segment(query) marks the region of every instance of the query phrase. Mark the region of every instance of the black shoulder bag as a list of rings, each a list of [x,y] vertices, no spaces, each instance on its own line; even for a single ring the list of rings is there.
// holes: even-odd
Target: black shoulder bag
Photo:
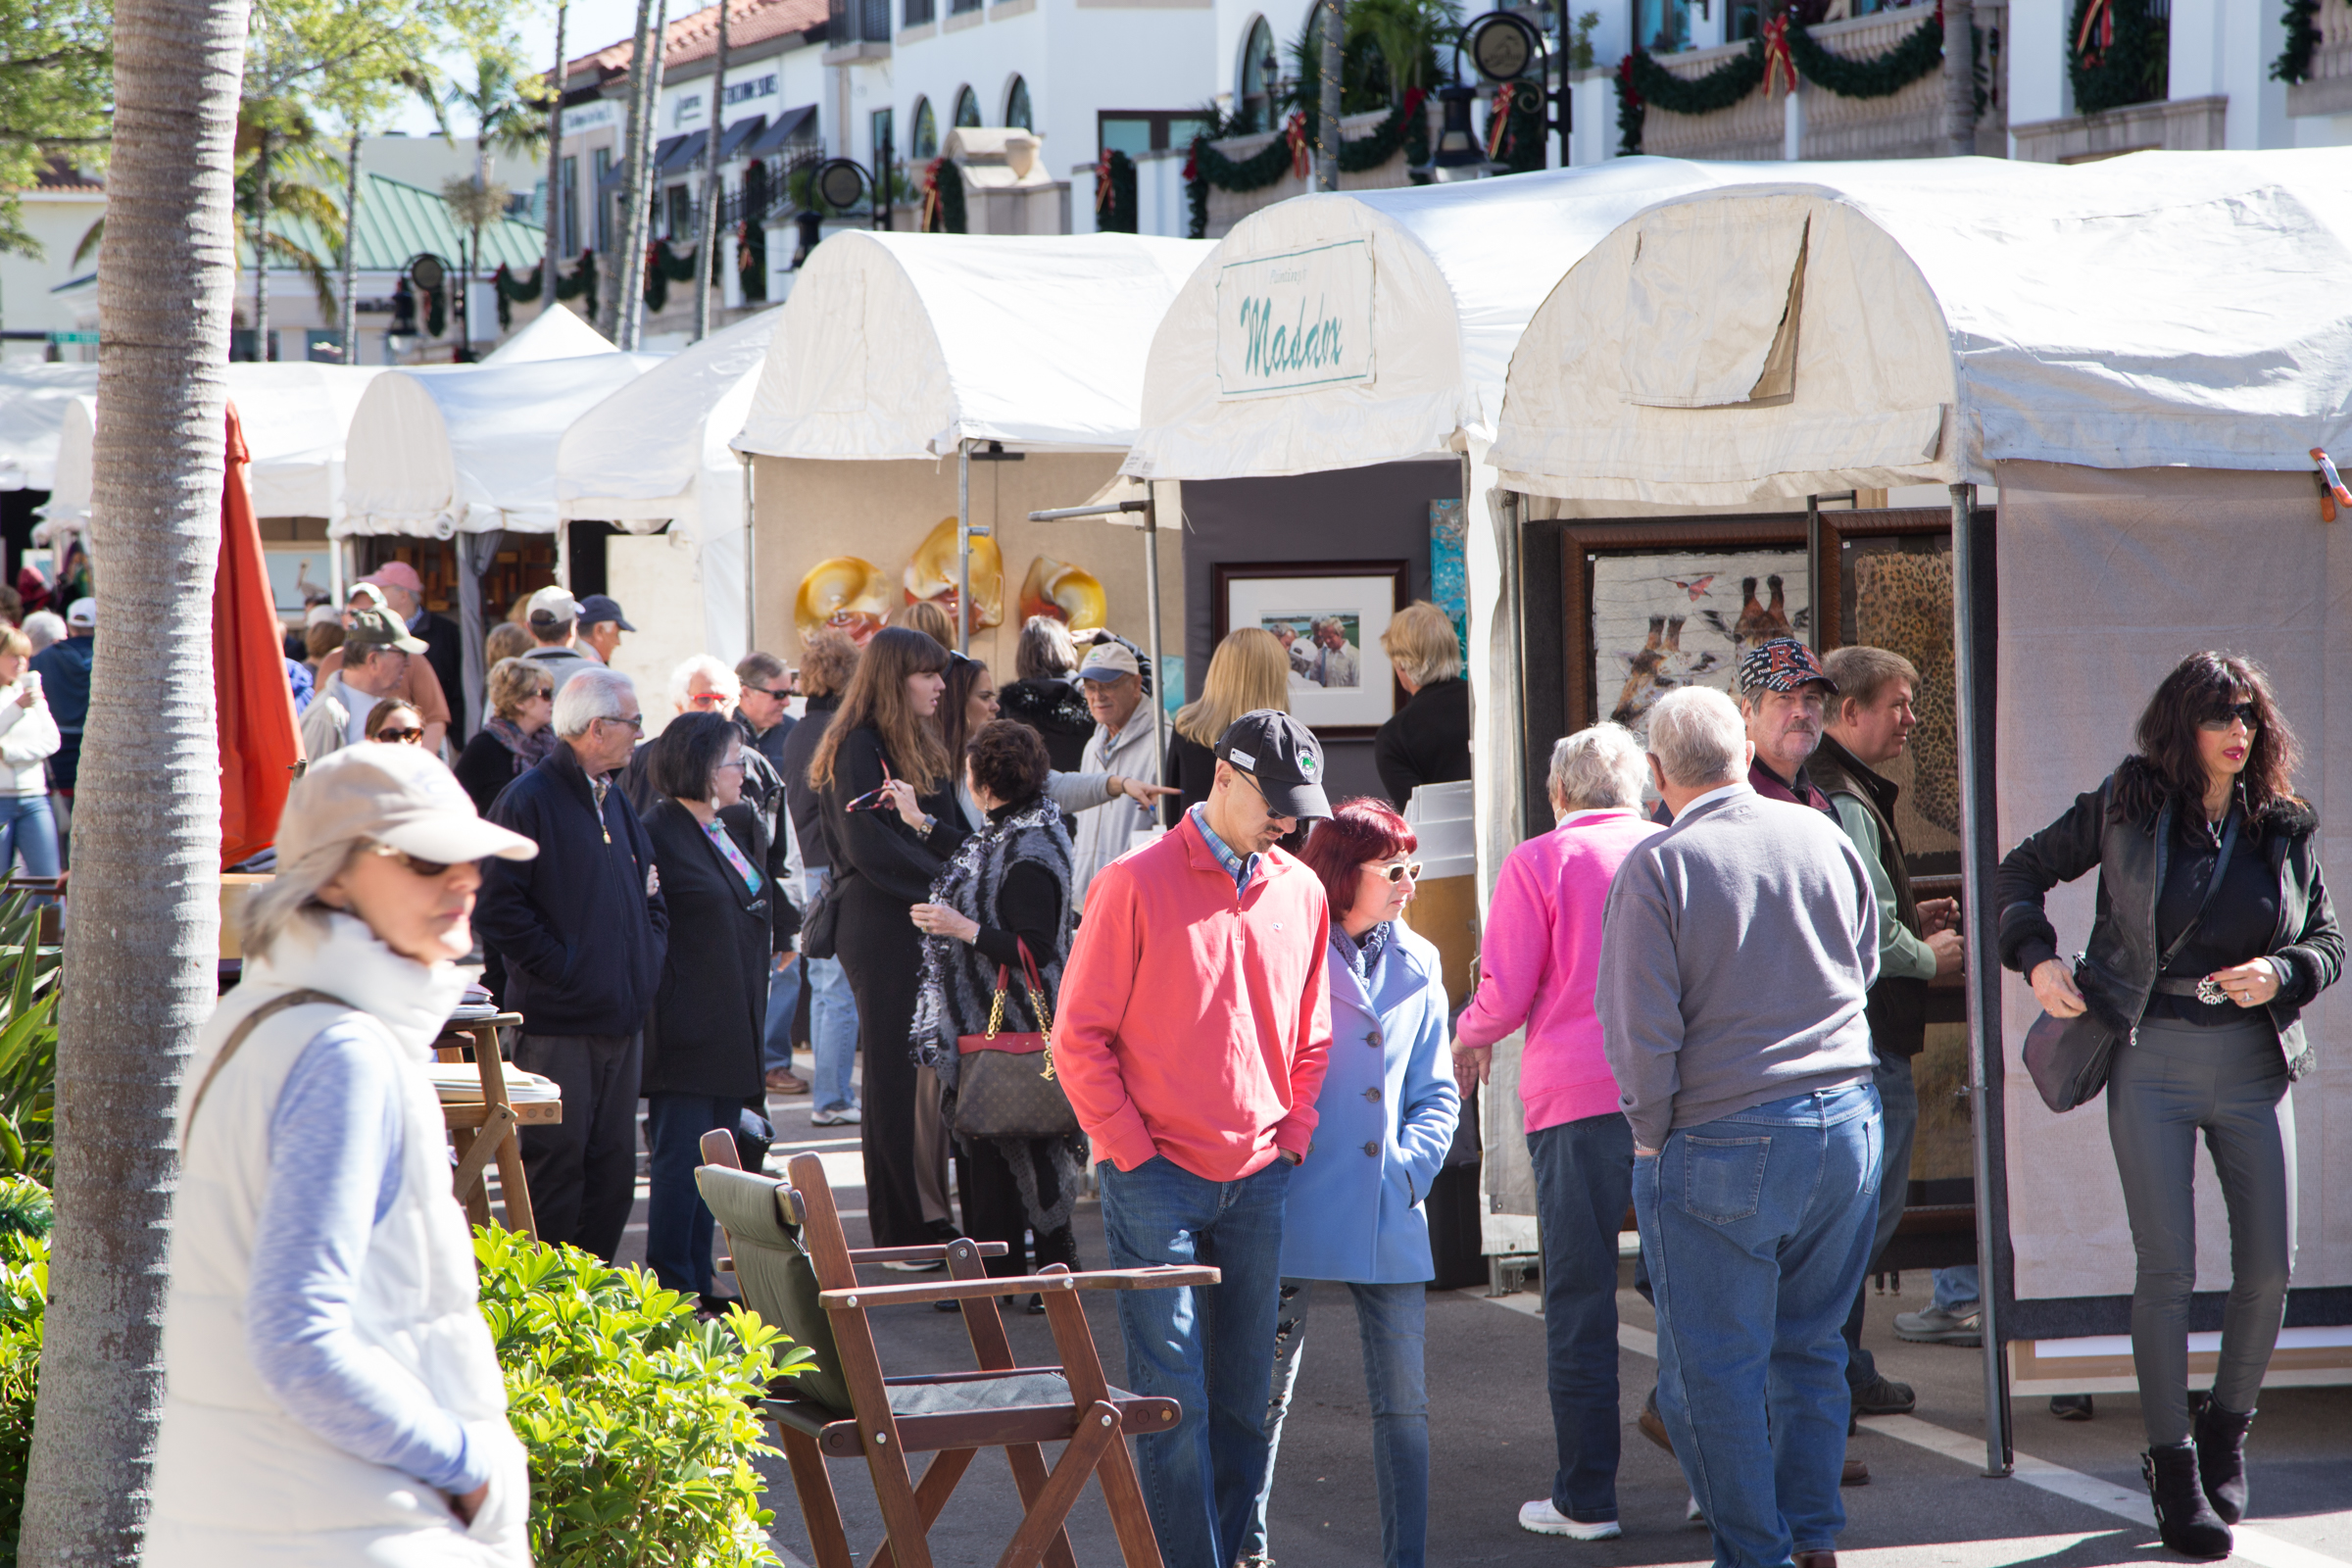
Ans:
[[[2024,1042],[2024,1061],[2043,1101],[2053,1112],[2064,1113],[2097,1099],[2110,1075],[2114,1054],[2121,1043],[2086,1005],[2082,1014],[2061,1019],[2044,1010],[2031,1027]],[[2226,875],[2236,843],[2242,812],[2232,809],[2225,829],[2211,877],[2197,911],[2160,956],[2156,968],[2159,977],[2198,930]],[[2076,969],[2078,991],[2082,991],[2080,960]]]

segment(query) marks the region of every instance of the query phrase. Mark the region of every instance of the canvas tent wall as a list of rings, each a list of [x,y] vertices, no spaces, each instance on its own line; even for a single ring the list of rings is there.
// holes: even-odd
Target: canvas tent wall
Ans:
[[[607,541],[607,577],[615,584],[675,580],[700,612],[658,627],[638,619],[640,633],[622,649],[639,668],[666,673],[691,653],[710,653],[732,666],[748,650],[743,464],[725,443],[741,427],[782,313],[781,307],[749,318],[702,341],[615,391],[573,422],[558,446],[556,488],[564,518],[611,521],[625,537]]]
[[[2128,1362],[2058,1352],[2127,1328],[2133,1264],[2114,1165],[2091,1110],[2061,1120],[2043,1110],[2017,1057],[2034,1004],[2022,980],[1994,968],[1989,879],[1999,852],[2051,819],[2127,753],[2137,709],[2168,667],[2198,647],[2236,647],[2268,662],[2311,753],[2298,782],[2322,812],[2351,785],[2352,753],[2328,726],[2352,561],[2320,514],[2306,451],[2352,440],[2351,152],[2143,154],[2080,169],[1985,162],[1806,167],[1803,180],[1681,197],[1631,220],[1568,273],[1531,324],[1513,363],[1494,457],[1529,540],[1547,518],[1692,514],[1778,508],[1854,487],[1998,485],[1997,516],[1951,494],[1954,702],[1979,1148],[1977,1200],[1987,1270],[1988,1340],[2010,1343],[1989,1368],[2041,1391],[2127,1386]],[[2352,1093],[2352,1067],[2323,1051],[2319,1069],[2294,1089],[2303,1216],[2289,1330],[2313,1341],[2274,1365],[2275,1378],[2341,1377],[2352,1315],[2352,1233],[2333,1212],[2352,1163],[2328,1108]],[[2226,1227],[2209,1175],[2200,1177],[2199,1329],[2211,1328],[2228,1271]],[[2065,942],[2085,936],[2093,885],[2087,878],[2050,900]],[[2324,997],[2304,1017],[2323,1042],[2342,1004]],[[1524,634],[1533,642],[1538,571],[1529,565]],[[2340,827],[2323,827],[2323,858],[2352,845]],[[1512,779],[1482,804],[1516,810]],[[1994,1458],[2006,1435],[1992,1396]]]
[[[941,523],[958,516],[958,466],[968,446],[969,520],[994,540],[1003,563],[1002,621],[970,644],[1001,681],[1012,679],[1022,586],[1041,561],[1075,565],[1101,581],[1111,628],[1142,645],[1148,620],[1143,564],[1134,532],[1098,520],[1029,522],[1029,512],[1080,505],[1112,480],[1138,427],[1145,354],[1168,300],[1211,247],[1207,243],[1109,234],[1069,237],[987,237],[849,232],[830,235],[800,271],[734,449],[753,458],[758,641],[776,650],[793,646],[794,603],[805,574],[823,560],[854,557],[881,569],[891,609],[906,602],[906,571]],[[1173,579],[1178,550],[1172,528],[1158,535],[1162,580]],[[1172,596],[1162,612],[1182,613]]]
[[[551,309],[543,309],[527,323],[479,362],[487,366],[518,365],[615,352],[615,346],[577,313],[561,305]]]
[[[62,427],[69,403],[76,396],[95,397],[99,367],[94,364],[53,364],[36,361],[0,362],[0,491],[48,491],[53,485]]]

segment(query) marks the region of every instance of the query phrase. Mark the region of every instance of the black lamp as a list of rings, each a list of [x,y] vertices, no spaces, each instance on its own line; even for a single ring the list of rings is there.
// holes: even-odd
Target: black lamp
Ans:
[[[804,209],[795,218],[799,240],[790,265],[795,271],[804,266],[808,256],[821,239],[821,215],[814,210]]]
[[[1433,158],[1433,177],[1440,182],[1476,178],[1493,171],[1472,123],[1472,106],[1479,95],[1475,88],[1456,82],[1439,88],[1437,93],[1442,109],[1442,123]]]

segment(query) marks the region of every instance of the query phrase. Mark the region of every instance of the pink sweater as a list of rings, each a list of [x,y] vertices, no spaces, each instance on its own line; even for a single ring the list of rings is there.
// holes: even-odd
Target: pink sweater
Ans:
[[[1619,1110],[1619,1090],[1604,1056],[1594,1002],[1605,902],[1616,870],[1638,845],[1662,829],[1630,810],[1580,813],[1513,851],[1503,867],[1485,925],[1478,994],[1457,1022],[1457,1039],[1466,1047],[1485,1048],[1525,1025],[1519,1084],[1527,1132]]]

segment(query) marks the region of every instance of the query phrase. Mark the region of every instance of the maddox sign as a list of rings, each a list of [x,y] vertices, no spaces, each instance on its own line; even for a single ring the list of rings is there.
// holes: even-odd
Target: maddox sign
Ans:
[[[1220,399],[1246,398],[1374,379],[1372,329],[1374,268],[1370,239],[1353,239],[1298,251],[1237,260],[1221,267],[1216,286],[1216,361]]]

